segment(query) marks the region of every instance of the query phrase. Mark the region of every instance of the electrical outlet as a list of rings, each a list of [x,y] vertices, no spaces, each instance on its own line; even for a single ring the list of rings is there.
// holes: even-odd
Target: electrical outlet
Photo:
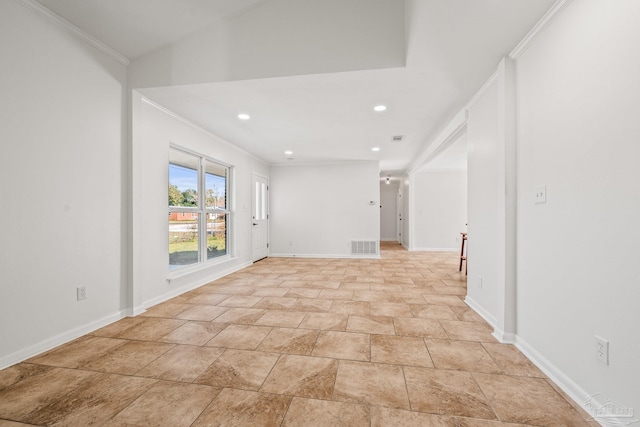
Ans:
[[[85,285],[81,287],[77,287],[77,299],[78,301],[83,300],[87,298],[86,289]]]
[[[480,289],[484,288],[483,287],[483,278],[482,276],[478,276],[478,284]]]
[[[609,365],[609,342],[602,338],[595,336],[595,341],[596,359],[605,365]]]

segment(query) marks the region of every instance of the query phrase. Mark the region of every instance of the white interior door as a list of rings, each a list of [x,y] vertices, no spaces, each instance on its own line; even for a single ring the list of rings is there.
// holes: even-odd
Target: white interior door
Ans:
[[[402,244],[404,243],[403,238],[403,205],[402,194],[398,191],[397,198],[397,241]]]
[[[269,200],[268,193],[268,178],[254,173],[253,175],[252,222],[252,258],[254,262],[267,257],[269,248],[268,239],[269,235],[268,218],[268,204]]]

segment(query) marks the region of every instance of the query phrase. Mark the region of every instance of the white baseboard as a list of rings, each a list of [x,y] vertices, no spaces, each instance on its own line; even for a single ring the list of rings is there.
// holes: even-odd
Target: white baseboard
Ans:
[[[381,237],[380,242],[397,242],[399,241],[395,238],[382,238]]]
[[[495,317],[486,310],[476,302],[472,298],[467,295],[464,302],[485,320],[495,330],[496,326],[496,321]]]
[[[494,332],[491,334],[500,342],[506,344],[515,344],[516,338],[516,334],[512,333],[507,333],[503,331],[503,330],[499,328],[494,326]]]
[[[507,344],[514,344],[516,339],[516,334],[512,333],[507,333],[497,326],[497,321],[494,316],[487,311],[476,302],[468,295],[465,298],[465,303],[470,307],[486,321],[494,330],[492,334],[499,342]]]
[[[80,337],[110,324],[127,316],[127,310],[122,310],[76,328],[70,330],[10,354],[0,357],[0,370],[11,366],[61,345],[76,339]]]
[[[496,327],[495,317],[485,310],[470,297],[466,295],[465,303],[471,308],[494,328],[493,336],[501,342],[513,344],[537,367],[575,402],[582,408],[586,410],[584,406],[585,401],[589,394],[559,369],[545,358],[522,338],[516,334],[512,333],[506,333]]]
[[[204,278],[200,279],[196,282],[190,283],[176,288],[171,291],[146,301],[143,303],[144,309],[134,315],[140,314],[149,308],[197,288],[245,268],[253,264],[252,262],[247,262],[240,264],[222,271],[217,271],[213,274],[209,275]],[[172,283],[176,280],[177,279],[173,279]]]
[[[139,306],[131,308],[127,310],[127,316],[130,317],[134,317],[145,312],[146,310],[145,306],[143,305],[139,305]]]
[[[0,358],[0,370],[11,366],[61,345],[69,342],[126,317],[136,316],[143,313],[150,307],[165,301],[210,282],[252,265],[251,261],[219,272],[195,283],[189,284],[175,289],[170,292],[145,302],[141,305],[123,310],[86,324],[50,338],[28,347]]]
[[[514,345],[562,390],[583,409],[587,410],[584,405],[589,393],[583,389],[570,378],[538,352],[522,338],[516,334]]]
[[[380,255],[361,255],[339,254],[295,254],[275,253],[271,253],[268,257],[279,258],[310,258],[333,259],[380,259]]]

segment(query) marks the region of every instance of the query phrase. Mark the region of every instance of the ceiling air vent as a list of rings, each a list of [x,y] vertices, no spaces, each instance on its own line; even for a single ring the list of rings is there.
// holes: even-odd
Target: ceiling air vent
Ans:
[[[404,137],[404,135],[395,135],[393,136],[392,137],[392,142],[399,142],[403,141]]]

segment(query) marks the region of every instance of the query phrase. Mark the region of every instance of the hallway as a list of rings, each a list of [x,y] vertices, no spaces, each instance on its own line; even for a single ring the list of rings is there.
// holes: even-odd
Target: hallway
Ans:
[[[341,426],[568,426],[597,425],[585,421],[589,416],[572,405],[553,384],[512,345],[499,344],[491,335],[492,329],[462,301],[466,293],[466,277],[458,272],[458,254],[446,252],[408,252],[396,243],[381,243],[382,260],[271,258],[152,308],[136,318],[126,318],[65,345],[0,372],[0,426],[38,425],[161,426]]]

